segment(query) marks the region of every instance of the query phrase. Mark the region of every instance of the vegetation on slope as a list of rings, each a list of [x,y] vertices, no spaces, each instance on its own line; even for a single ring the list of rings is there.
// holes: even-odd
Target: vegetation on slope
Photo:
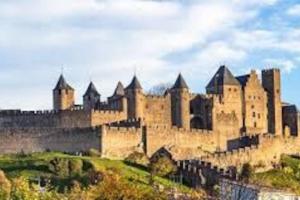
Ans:
[[[25,200],[30,199],[81,199],[85,200],[94,199],[162,199],[168,199],[171,193],[177,191],[184,196],[199,198],[202,194],[194,191],[182,185],[176,184],[164,178],[157,176],[145,167],[138,165],[128,164],[128,162],[104,159],[98,157],[80,156],[76,156],[55,152],[50,152],[46,153],[35,153],[28,155],[21,154],[15,155],[4,155],[0,156],[0,168],[4,173],[0,174],[0,195],[8,193],[11,199],[21,199]],[[41,193],[36,184],[29,183],[41,183],[40,178],[46,182],[46,186]],[[164,175],[169,168],[162,168]],[[156,172],[159,168],[156,164],[155,168]]]
[[[284,155],[281,157],[281,161],[279,165],[275,168],[266,172],[258,173],[254,174],[251,178],[251,182],[260,185],[272,187],[278,189],[286,190],[300,194],[300,161],[298,158],[294,158],[289,156]]]

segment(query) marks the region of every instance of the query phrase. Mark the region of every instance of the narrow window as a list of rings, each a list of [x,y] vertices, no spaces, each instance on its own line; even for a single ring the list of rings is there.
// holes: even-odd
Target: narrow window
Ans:
[[[254,117],[256,117],[256,113],[254,111],[252,115]]]

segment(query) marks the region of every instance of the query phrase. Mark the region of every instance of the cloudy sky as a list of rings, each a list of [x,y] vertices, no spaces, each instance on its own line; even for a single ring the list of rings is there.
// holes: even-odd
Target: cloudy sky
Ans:
[[[179,71],[183,74],[192,91],[202,93],[205,86],[219,65],[224,64],[228,66],[235,75],[246,74],[251,69],[259,70],[268,67],[281,67],[282,74],[283,100],[300,105],[300,94],[299,90],[300,80],[300,4],[295,0],[231,0],[215,1],[191,0],[37,0],[0,0],[0,108],[45,109],[52,108],[52,90],[63,67],[64,74],[67,80],[76,90],[77,103],[81,103],[81,96],[92,79],[104,98],[111,95],[119,79],[127,86],[135,70],[145,90],[159,83],[174,82]]]

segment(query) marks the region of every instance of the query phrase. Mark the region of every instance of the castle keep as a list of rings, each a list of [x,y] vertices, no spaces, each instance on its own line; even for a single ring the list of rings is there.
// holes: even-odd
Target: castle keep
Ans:
[[[221,66],[206,86],[206,94],[191,93],[187,84],[182,75],[180,74],[171,88],[167,89],[163,95],[150,95],[144,92],[141,84],[135,75],[132,80],[125,88],[121,82],[117,83],[116,89],[110,97],[103,101],[95,85],[91,82],[83,96],[83,105],[77,105],[74,100],[75,90],[61,75],[53,91],[53,110],[41,111],[0,110],[0,153],[29,152],[51,150],[70,152],[86,151],[92,148],[99,149],[103,157],[114,158],[124,158],[134,151],[142,151],[151,156],[162,149],[171,153],[174,159],[179,160],[195,159],[210,163],[218,167],[226,168],[231,165],[239,166],[245,162],[250,162],[254,165],[263,162],[265,167],[271,166],[271,164],[278,161],[281,154],[295,154],[300,152],[300,142],[299,135],[300,115],[296,106],[281,101],[281,82],[279,69],[271,69],[263,70],[260,77],[255,71],[239,76],[234,76],[226,66]]]

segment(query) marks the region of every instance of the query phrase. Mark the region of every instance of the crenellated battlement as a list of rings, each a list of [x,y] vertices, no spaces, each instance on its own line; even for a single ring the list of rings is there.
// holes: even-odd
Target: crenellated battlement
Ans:
[[[189,134],[195,133],[204,134],[213,134],[214,132],[214,131],[206,129],[190,129],[182,128],[175,126],[163,125],[156,125],[150,124],[146,126],[148,127],[147,128],[160,131],[168,131],[173,132],[173,131],[177,133],[178,132]]]
[[[119,115],[125,112],[117,110],[91,110],[91,113],[94,114],[110,115]]]
[[[118,121],[110,123],[108,123],[105,125],[112,127],[141,127],[142,125],[142,120],[139,118],[129,118],[129,119]]]
[[[157,100],[166,100],[169,95],[170,94],[162,95],[155,95],[145,94],[144,97],[148,99]]]

